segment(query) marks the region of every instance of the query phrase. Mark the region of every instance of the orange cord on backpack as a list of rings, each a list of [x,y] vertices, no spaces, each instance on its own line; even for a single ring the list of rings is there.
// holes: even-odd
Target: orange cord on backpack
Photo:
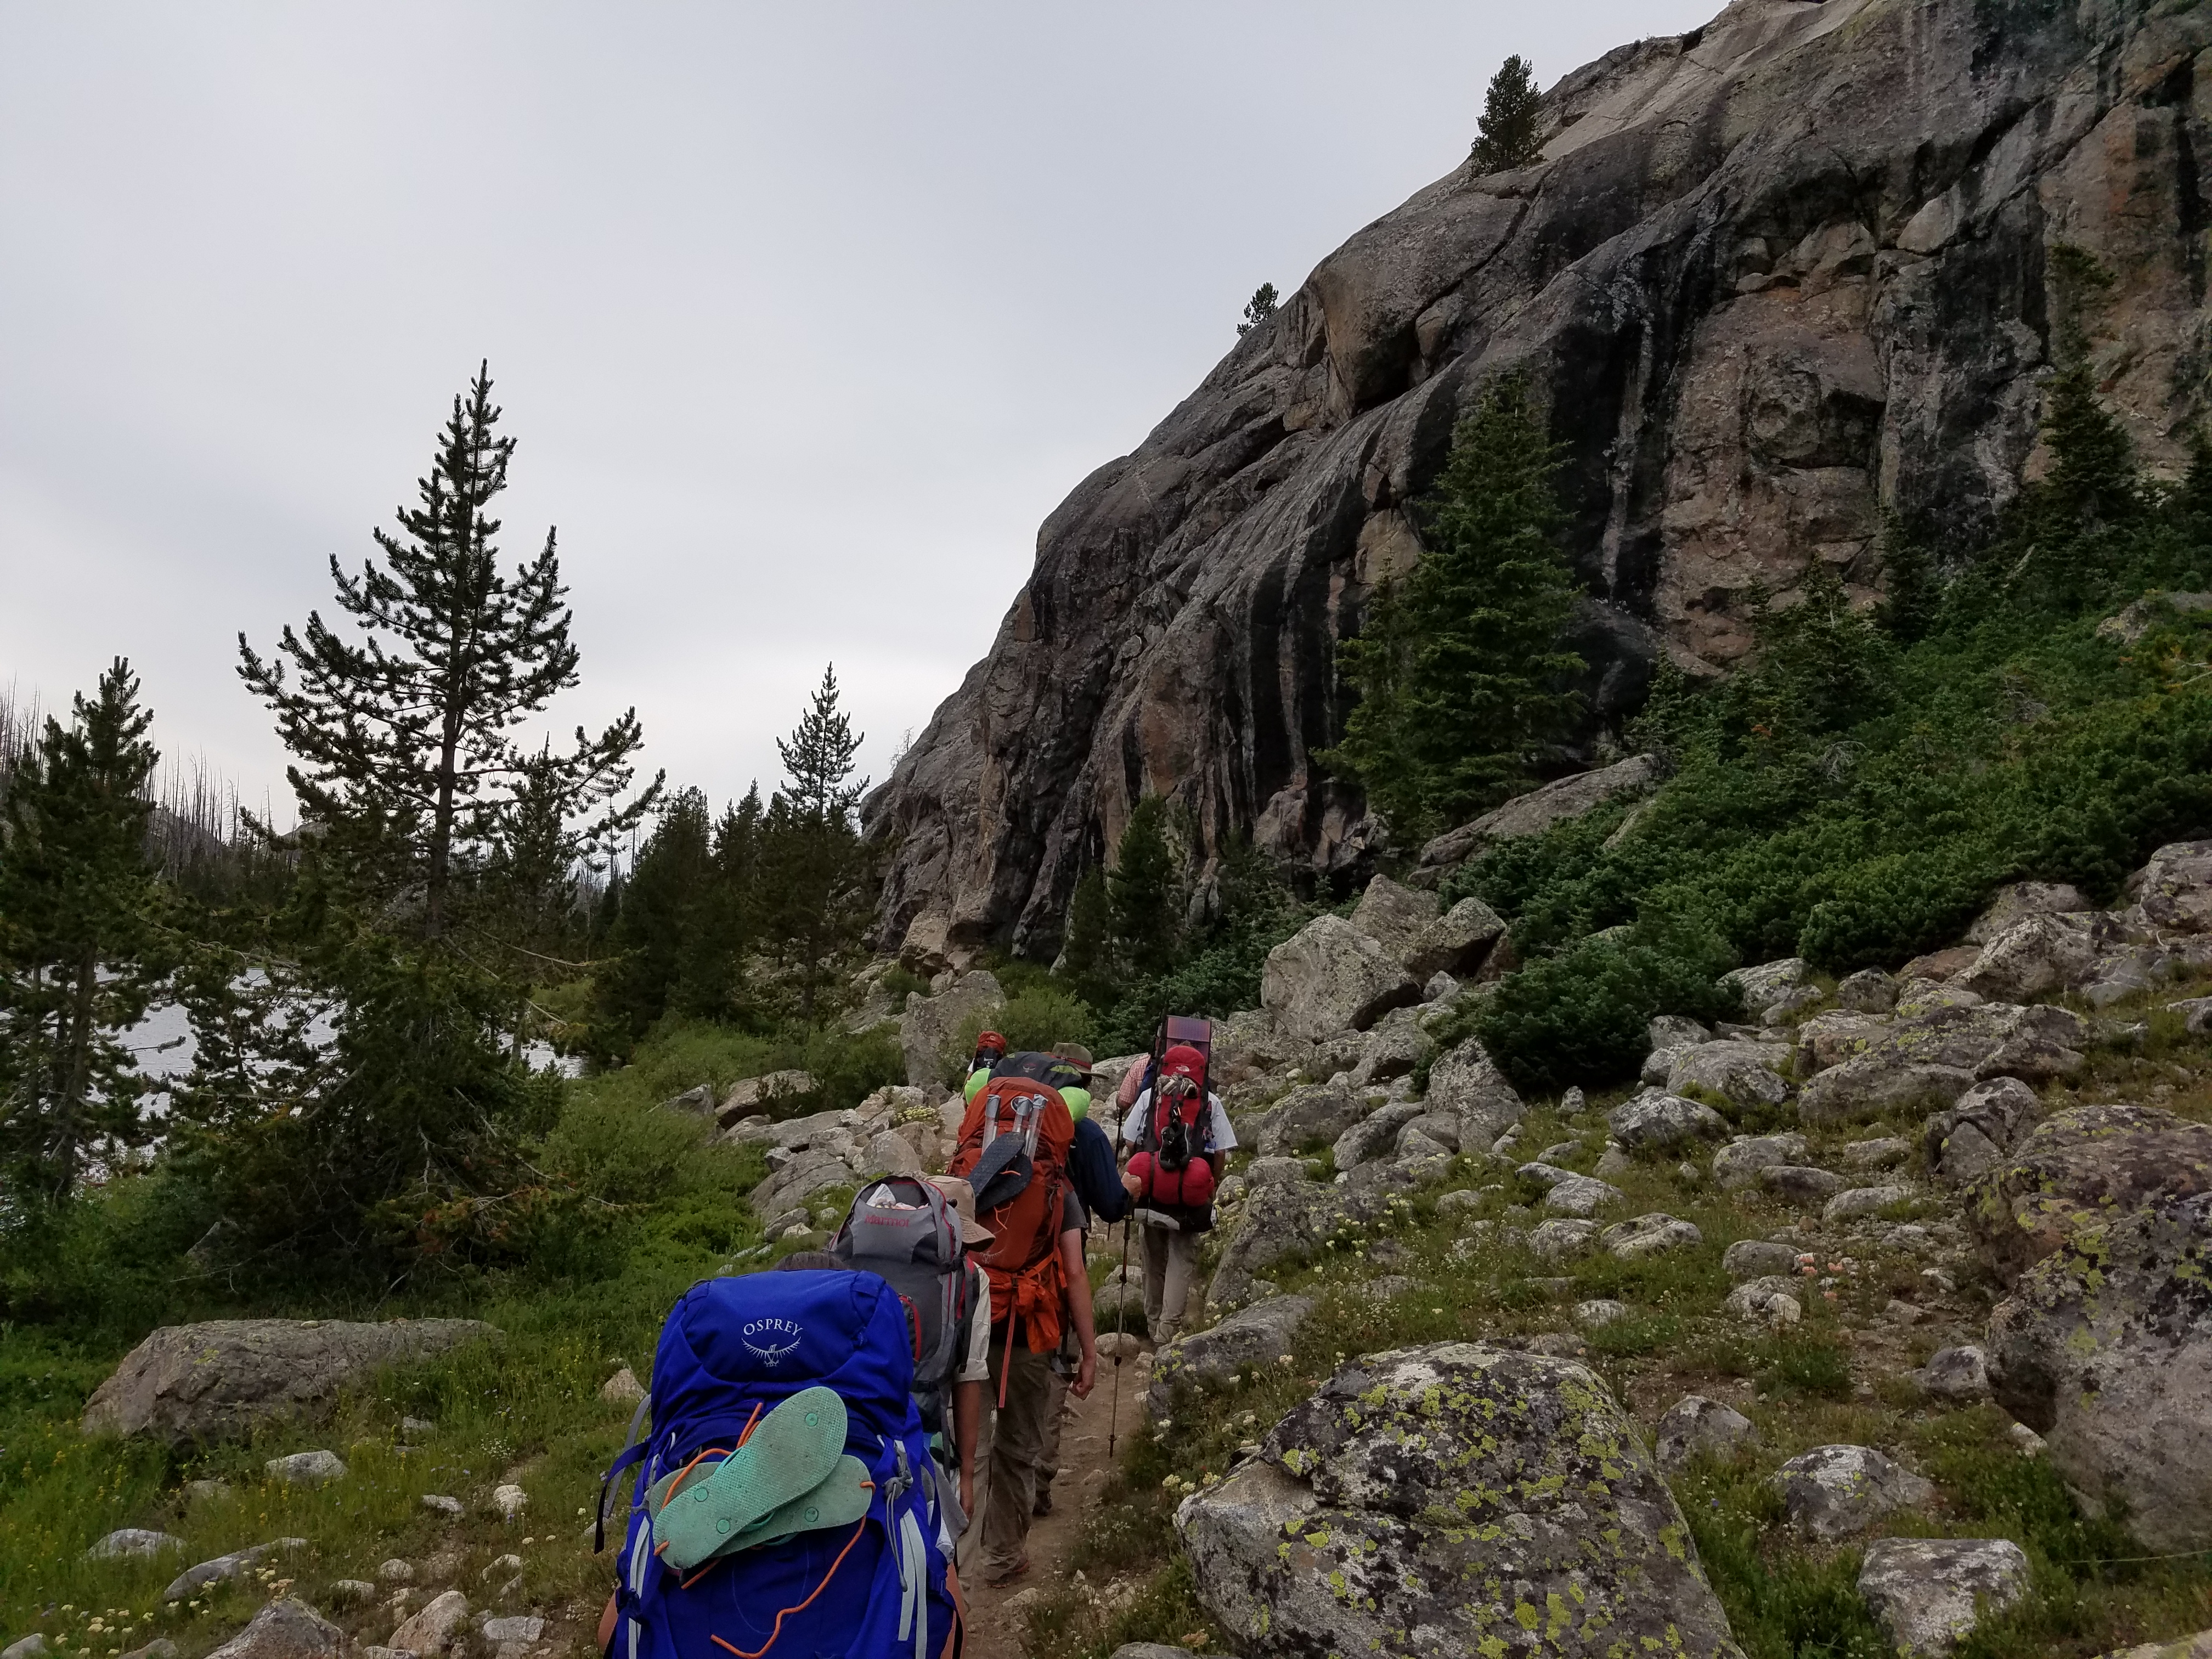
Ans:
[[[778,1612],[769,1639],[761,1649],[749,1652],[738,1649],[718,1635],[710,1634],[710,1640],[739,1659],[763,1659],[780,1635],[781,1624],[786,1617],[803,1611],[815,1601],[827,1586],[867,1526],[868,1519],[864,1517],[819,1585],[803,1602]]]

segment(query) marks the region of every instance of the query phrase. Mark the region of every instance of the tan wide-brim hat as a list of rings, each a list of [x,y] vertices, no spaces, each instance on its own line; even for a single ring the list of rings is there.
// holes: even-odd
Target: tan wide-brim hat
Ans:
[[[970,1184],[966,1179],[947,1176],[930,1176],[926,1178],[943,1194],[954,1208],[958,1218],[963,1245],[973,1247],[988,1244],[995,1241],[995,1234],[980,1224],[977,1219],[974,1194]]]
[[[1087,1075],[1094,1070],[1093,1057],[1086,1047],[1071,1042],[1056,1045],[1051,1051],[1053,1057],[1074,1065]]]

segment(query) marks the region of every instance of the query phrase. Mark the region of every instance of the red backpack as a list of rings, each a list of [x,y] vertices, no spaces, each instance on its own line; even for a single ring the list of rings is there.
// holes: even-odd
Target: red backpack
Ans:
[[[989,1281],[994,1320],[1020,1316],[1030,1352],[1048,1352],[1060,1345],[1065,1280],[1059,1250],[1073,1121],[1059,1091],[1040,1079],[1008,1074],[994,1078],[969,1101],[947,1174],[968,1179],[975,1190],[978,1222],[994,1234],[994,1243],[979,1259]]]

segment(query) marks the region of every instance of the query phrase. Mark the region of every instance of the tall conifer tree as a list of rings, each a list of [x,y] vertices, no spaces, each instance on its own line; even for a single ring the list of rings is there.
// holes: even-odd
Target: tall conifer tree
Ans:
[[[1577,705],[1562,682],[1584,665],[1559,643],[1579,587],[1553,538],[1565,517],[1553,483],[1561,460],[1520,376],[1504,376],[1485,389],[1475,411],[1458,424],[1443,475],[1421,508],[1424,551],[1413,569],[1382,598],[1370,633],[1346,642],[1340,659],[1344,679],[1360,694],[1340,744],[1321,758],[1357,775],[1403,840],[1416,840],[1496,804],[1528,780],[1542,744],[1564,733]]]
[[[159,755],[146,738],[152,715],[138,703],[138,682],[120,658],[100,680],[95,698],[76,697],[69,726],[49,717],[35,748],[19,760],[0,811],[0,1174],[9,1189],[65,1202],[102,1146],[143,1142],[143,1101],[148,1085],[122,1036],[143,1016],[161,975],[149,962],[155,881],[146,849],[149,781]]]
[[[1478,122],[1479,136],[1470,152],[1478,172],[1485,174],[1511,170],[1530,165],[1540,156],[1542,145],[1540,138],[1540,94],[1534,82],[1534,65],[1516,54],[1507,58],[1487,86],[1485,108]]]
[[[337,606],[362,637],[347,638],[312,612],[301,635],[285,628],[276,655],[265,660],[240,635],[240,678],[276,714],[278,733],[295,758],[288,773],[306,819],[366,900],[385,915],[411,911],[411,933],[436,940],[454,921],[457,878],[487,860],[526,793],[566,820],[588,819],[592,836],[610,839],[642,820],[659,783],[622,809],[611,804],[630,784],[642,736],[633,709],[592,738],[578,728],[572,747],[533,752],[515,742],[515,728],[543,713],[556,695],[579,684],[578,657],[551,530],[538,556],[503,573],[489,507],[505,488],[515,440],[501,436],[486,367],[465,392],[457,397],[415,507],[398,509],[397,532],[374,532],[381,556],[350,575],[331,557]]]

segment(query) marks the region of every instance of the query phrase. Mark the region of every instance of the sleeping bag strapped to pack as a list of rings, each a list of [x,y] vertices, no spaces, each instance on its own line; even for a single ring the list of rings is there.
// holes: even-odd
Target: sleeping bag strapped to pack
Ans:
[[[634,1505],[619,1565],[614,1659],[945,1659],[956,1632],[937,1473],[914,1402],[911,1328],[901,1297],[869,1272],[793,1272],[711,1279],[688,1291],[665,1320],[652,1370],[652,1433],[618,1458],[609,1480],[637,1464]]]
[[[968,1103],[957,1148],[948,1164],[948,1174],[966,1178],[975,1189],[979,1223],[994,1234],[994,1243],[980,1261],[988,1278],[994,1319],[1018,1317],[1030,1352],[1049,1352],[1060,1344],[1064,1281],[1058,1243],[1063,1217],[1066,1163],[1073,1136],[1073,1121],[1055,1087],[1027,1072],[1066,1065],[1049,1055],[1010,1055],[990,1082]]]

